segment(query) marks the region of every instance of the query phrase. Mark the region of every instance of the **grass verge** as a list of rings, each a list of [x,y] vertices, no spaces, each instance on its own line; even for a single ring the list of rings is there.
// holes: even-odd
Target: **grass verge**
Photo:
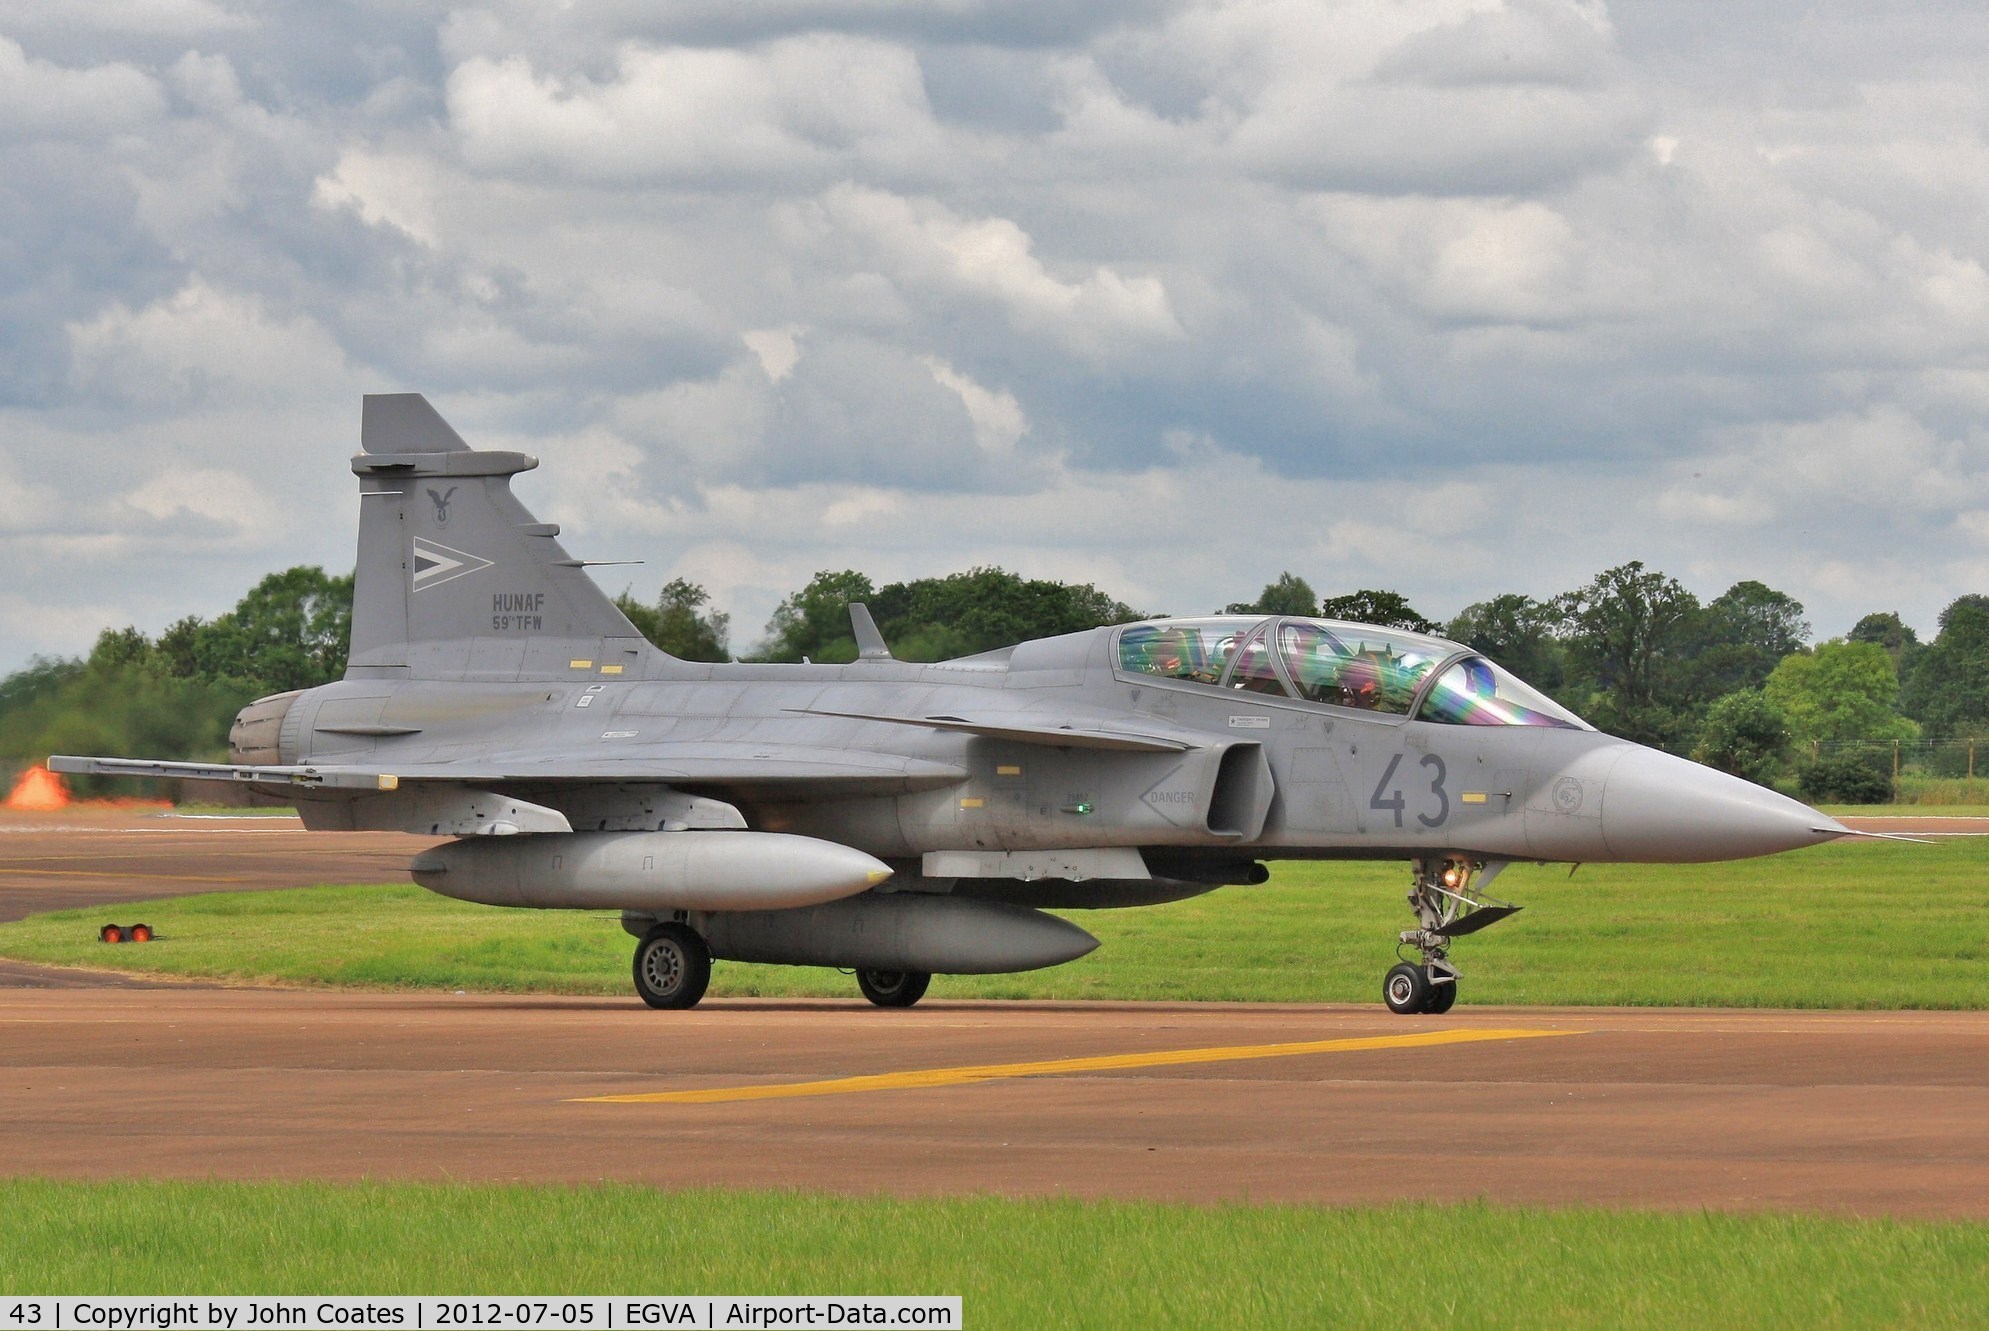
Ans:
[[[1568,1327],[1787,1326],[1978,1327],[1989,1302],[1989,1225],[1819,1218],[1420,1205],[1338,1208],[976,1198],[900,1200],[797,1193],[406,1184],[71,1183],[26,1179],[0,1182],[9,1233],[0,1293],[144,1294],[459,1293],[961,1294],[965,1321],[976,1327],[1039,1326]],[[1433,1245],[1444,1255],[1436,1276],[1427,1263]]]
[[[1857,805],[1823,804],[1814,806],[1820,811],[1835,817],[1869,818],[1874,817],[1903,817],[1907,818],[1946,817],[1978,818],[1989,817],[1989,804],[1961,802],[1947,803],[1896,803],[1881,805]]]
[[[1817,1008],[1989,1008],[1989,838],[1955,838],[1929,845],[1842,843],[1760,861],[1698,866],[1513,866],[1498,882],[1499,892],[1528,905],[1523,914],[1459,944],[1463,1002]],[[34,962],[251,982],[625,995],[631,943],[612,915],[495,909],[458,903],[405,884],[186,897],[135,906],[50,913],[0,926],[0,956]],[[1373,1002],[1397,931],[1406,925],[1406,868],[1395,864],[1280,864],[1271,883],[1140,910],[1070,913],[1103,942],[1093,955],[1046,972],[935,980],[936,997]],[[829,970],[721,963],[714,968],[713,995],[854,996],[853,980]],[[110,919],[151,923],[159,937],[150,944],[111,946],[96,942],[96,926]]]
[[[245,806],[192,802],[173,805],[172,813],[191,816],[252,817],[297,817],[297,810],[291,806]]]
[[[1904,773],[1896,781],[1898,802],[1910,806],[1950,805],[1955,806],[1972,806],[1978,810],[1989,803],[1989,777],[1958,777],[1946,778],[1914,773]],[[1985,761],[1989,761],[1989,754],[1985,754]]]

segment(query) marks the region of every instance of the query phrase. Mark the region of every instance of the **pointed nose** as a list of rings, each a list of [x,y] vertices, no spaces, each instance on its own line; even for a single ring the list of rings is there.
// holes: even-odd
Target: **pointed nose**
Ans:
[[[1849,833],[1841,824],[1799,802],[1739,778],[1656,750],[1637,747],[1624,754],[1610,771],[1605,784],[1602,814],[1602,839],[1616,859],[1641,862],[1703,862],[1754,857],[1814,845]]]

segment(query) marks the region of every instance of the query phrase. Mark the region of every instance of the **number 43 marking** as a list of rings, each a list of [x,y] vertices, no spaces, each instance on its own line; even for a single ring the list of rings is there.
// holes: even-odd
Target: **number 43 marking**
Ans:
[[[1407,801],[1400,787],[1390,790],[1404,755],[1398,753],[1392,756],[1370,799],[1370,808],[1379,811],[1393,811],[1395,828],[1403,828]],[[1451,803],[1443,787],[1447,772],[1443,759],[1434,754],[1426,754],[1419,761],[1420,766],[1432,772],[1429,789],[1436,798],[1436,814],[1418,813],[1417,820],[1424,828],[1437,828],[1447,820]]]

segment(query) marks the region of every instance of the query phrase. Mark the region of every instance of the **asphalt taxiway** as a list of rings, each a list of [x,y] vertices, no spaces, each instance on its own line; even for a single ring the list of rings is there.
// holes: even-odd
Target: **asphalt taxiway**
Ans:
[[[636,1001],[98,983],[94,977],[15,968],[0,983],[0,1173],[81,1177],[429,1178],[825,1188],[855,1192],[1033,1194],[1341,1203],[1417,1198],[1989,1218],[1989,1013],[1824,1013],[1461,1007],[1445,1017],[1394,1018],[1377,1006],[935,1002],[898,1012],[851,1001],[709,1000],[694,1012],[652,1013]],[[418,838],[305,834],[293,824],[147,824],[125,815],[130,831],[0,823],[0,906],[76,904],[198,890],[397,878]]]
[[[895,1013],[852,1002],[711,1001],[689,1013],[653,1013],[629,1001],[165,988],[0,991],[0,1161],[7,1172],[75,1176],[471,1179],[817,1188],[855,1192],[1024,1194],[1343,1203],[1412,1198],[1989,1217],[1989,1014],[1460,1009],[1446,1017],[1400,1019],[1370,1008],[943,1002]]]

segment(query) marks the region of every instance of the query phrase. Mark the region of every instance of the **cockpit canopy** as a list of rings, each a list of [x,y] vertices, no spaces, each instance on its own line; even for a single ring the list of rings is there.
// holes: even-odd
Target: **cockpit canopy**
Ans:
[[[1488,659],[1458,644],[1420,634],[1351,623],[1293,618],[1222,618],[1142,622],[1123,627],[1117,639],[1117,661],[1121,671],[1434,722],[1475,725],[1520,725],[1591,730],[1583,721]]]

